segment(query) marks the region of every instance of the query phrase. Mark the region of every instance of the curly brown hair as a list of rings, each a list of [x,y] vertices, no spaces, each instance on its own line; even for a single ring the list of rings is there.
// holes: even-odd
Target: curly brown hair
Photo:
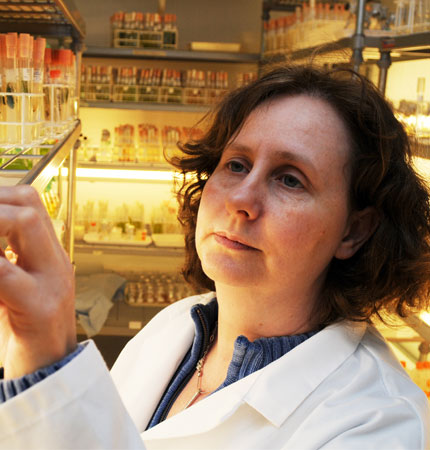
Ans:
[[[391,106],[367,79],[348,69],[325,70],[308,65],[273,68],[255,82],[232,92],[225,97],[210,116],[212,122],[203,138],[178,145],[183,155],[171,158],[171,163],[185,174],[194,174],[185,178],[177,193],[180,205],[179,219],[185,229],[186,259],[183,274],[186,280],[199,287],[214,290],[214,282],[205,275],[196,251],[195,234],[197,215],[202,192],[206,182],[216,168],[226,144],[237,134],[252,111],[267,100],[282,96],[303,94],[324,100],[335,109],[349,132],[352,152],[351,170],[350,203],[353,209],[360,210],[372,205],[379,215],[379,225],[371,237],[351,258],[344,260],[334,258],[331,262],[320,299],[312,313],[321,327],[341,319],[370,322],[371,316],[387,309],[403,317],[409,313],[429,306],[430,270],[430,215],[429,192],[425,182],[413,169],[411,146],[403,126],[394,116]]]

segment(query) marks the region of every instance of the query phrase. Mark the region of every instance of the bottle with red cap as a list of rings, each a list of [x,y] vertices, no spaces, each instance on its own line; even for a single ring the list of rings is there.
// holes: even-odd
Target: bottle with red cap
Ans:
[[[5,38],[6,47],[5,48],[5,84],[7,93],[14,94],[18,92],[18,84],[17,53],[18,36],[17,33],[8,33]],[[20,120],[20,103],[17,96],[7,95],[6,98],[6,115],[5,113],[6,122],[15,123],[7,126],[6,135],[6,142],[10,144],[17,144],[20,140],[20,128],[16,125]]]
[[[39,37],[33,41],[32,62],[32,92],[39,95],[30,96],[30,106],[31,122],[35,122],[36,124],[33,128],[33,140],[40,138],[41,128],[41,123],[44,119],[43,108],[43,85],[44,63],[44,58],[46,43],[46,39]]]
[[[75,115],[75,91],[74,87],[75,83],[74,56],[72,51],[68,49],[46,49],[45,56],[45,84],[44,88],[45,96],[45,119],[50,122],[50,131],[55,134],[64,131]]]
[[[163,40],[163,48],[177,48],[178,36],[177,37],[176,14],[165,14],[164,17]]]
[[[19,35],[18,42],[18,68],[19,80],[20,86],[19,91],[23,93],[28,93],[32,92],[32,86],[33,78],[32,74],[33,70],[32,63],[32,41],[31,35],[23,33]]]
[[[33,49],[33,93],[43,93],[44,71],[44,59],[46,44],[46,39],[39,37],[34,40]]]
[[[50,74],[52,59],[52,49],[48,47],[45,48],[44,61],[43,87],[44,99],[44,119],[47,123],[51,122],[51,109],[53,109],[53,103],[51,106],[51,90],[50,86],[52,81],[51,80],[51,72]]]
[[[19,92],[25,94],[29,94],[33,92],[33,47],[33,38],[28,34],[23,33],[18,36],[18,43],[17,64],[19,80]],[[21,96],[21,115],[20,119],[24,122],[24,126],[21,128],[22,132],[21,140],[23,144],[30,144],[35,137],[34,126],[28,124],[32,119],[30,96]]]
[[[48,88],[50,92],[51,124],[51,133],[54,134],[63,130],[61,123],[62,122],[64,103],[62,87],[62,75],[59,50],[52,50],[51,55],[50,81],[50,85]]]
[[[6,36],[0,33],[0,92],[6,92],[5,73],[6,45]],[[6,97],[1,95],[0,100],[0,146],[6,142],[6,124],[5,126],[6,118]]]

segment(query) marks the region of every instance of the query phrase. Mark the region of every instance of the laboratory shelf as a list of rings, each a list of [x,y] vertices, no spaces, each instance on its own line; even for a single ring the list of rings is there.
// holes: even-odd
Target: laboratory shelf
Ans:
[[[303,3],[301,2],[288,1],[278,0],[264,0],[262,5],[263,11],[263,19],[266,20],[266,15],[270,14],[270,11],[275,11],[282,12],[280,11],[289,12],[294,12],[296,7],[299,6],[301,7]]]
[[[164,60],[187,61],[214,62],[227,63],[258,63],[261,55],[252,53],[205,51],[177,50],[151,49],[109,48],[111,47],[94,47],[90,46],[84,50],[83,56],[86,57],[132,59],[149,59]]]
[[[103,336],[126,336],[131,337],[135,336],[146,323],[140,325],[140,328],[132,328],[125,326],[119,326],[111,325],[103,326],[101,330],[96,335]],[[76,331],[78,335],[86,336],[86,332],[80,324],[77,324]]]
[[[73,125],[70,131],[68,132],[54,144],[49,146],[41,144],[23,150],[16,154],[10,154],[4,153],[0,154],[0,158],[6,160],[0,167],[0,184],[5,185],[28,184],[32,185],[38,192],[42,193],[53,176],[57,176],[60,168],[62,164],[73,148],[78,140],[81,129],[81,124],[79,120],[76,120]],[[9,169],[7,167],[20,160],[30,160],[36,161],[33,167],[29,170],[15,170]],[[36,154],[26,154],[29,152],[41,152],[41,150],[49,148],[48,152],[44,155]]]
[[[171,172],[175,171],[174,167],[173,167],[166,163],[145,163],[123,162],[98,162],[78,161],[77,168],[95,169],[106,170],[104,169],[115,170],[125,170],[148,171],[154,171]]]
[[[36,1],[4,1],[0,2],[0,28],[3,33],[10,32],[37,34],[49,37],[49,36],[62,37],[69,36],[75,39],[82,39],[85,35],[85,24],[75,5],[74,0],[38,0]]]
[[[424,32],[405,35],[382,35],[378,36],[364,35],[363,46],[364,49],[373,49],[379,52],[384,52],[391,51],[391,62],[430,58],[430,32]],[[275,54],[271,56],[264,56],[261,64],[271,64],[290,59],[298,60],[309,57],[312,55],[321,55],[353,48],[354,41],[352,37],[345,37],[338,40],[321,45],[306,48],[293,51],[286,54]],[[370,61],[375,62],[376,57]]]
[[[86,107],[91,108],[114,109],[132,110],[153,111],[161,111],[184,112],[207,112],[210,110],[210,106],[172,103],[155,103],[133,102],[114,102],[92,101],[81,100],[80,105],[81,109]]]
[[[130,255],[136,255],[150,257],[182,257],[186,254],[184,248],[174,247],[158,247],[153,244],[146,246],[127,245],[126,242],[120,245],[116,244],[110,244],[106,243],[100,244],[91,244],[80,241],[75,241],[75,253],[87,253],[97,255],[107,254]]]

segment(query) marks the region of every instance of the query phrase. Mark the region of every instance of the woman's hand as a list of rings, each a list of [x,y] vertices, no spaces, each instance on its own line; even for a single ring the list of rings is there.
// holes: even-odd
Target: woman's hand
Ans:
[[[0,187],[0,237],[5,237],[10,247],[18,255],[17,264],[13,264],[6,259],[2,251],[0,255],[0,361],[4,368],[5,378],[17,378],[60,360],[75,349],[77,344],[76,338],[74,302],[74,278],[73,267],[57,238],[46,210],[34,188],[25,185],[12,187]]]

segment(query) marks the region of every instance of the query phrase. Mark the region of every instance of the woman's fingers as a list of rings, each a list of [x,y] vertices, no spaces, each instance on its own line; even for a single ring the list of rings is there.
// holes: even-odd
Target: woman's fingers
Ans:
[[[12,314],[21,314],[26,311],[29,316],[33,316],[32,312],[32,308],[29,308],[28,299],[37,296],[35,281],[33,277],[24,270],[18,266],[13,264],[3,257],[0,257],[0,300]]]
[[[55,232],[52,227],[51,220],[45,207],[37,191],[32,186],[26,185],[20,185],[18,186],[8,186],[0,187],[0,205],[29,206],[38,211],[43,222],[47,225],[47,230],[52,234],[50,235],[55,236]]]
[[[50,223],[45,222],[37,209],[28,206],[0,205],[0,236],[6,236],[12,250],[19,256],[19,264],[26,270],[33,271],[37,271],[46,269],[46,265],[58,263],[59,261],[65,262],[64,252],[58,242],[55,233],[51,232],[52,227]]]
[[[49,216],[36,191],[27,185],[15,187],[0,187],[0,239],[4,237],[11,248],[18,256],[16,265],[8,261],[11,252],[1,244],[0,259],[0,354],[8,378],[22,375],[59,360],[76,347],[76,337],[74,303],[74,277],[72,264],[58,241]]]

